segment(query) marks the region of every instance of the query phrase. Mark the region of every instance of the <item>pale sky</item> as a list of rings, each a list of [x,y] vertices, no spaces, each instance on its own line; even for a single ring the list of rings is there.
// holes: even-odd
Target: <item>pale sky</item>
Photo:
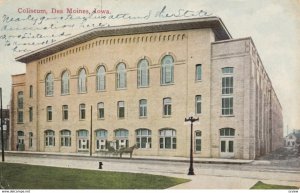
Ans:
[[[111,25],[118,25],[145,22],[166,20],[166,18],[159,18],[154,16],[156,12],[167,6],[166,10],[170,13],[177,13],[179,9],[191,10],[193,11],[204,10],[213,15],[220,17],[231,34],[233,38],[252,37],[265,68],[272,82],[273,86],[282,106],[284,122],[285,135],[287,124],[291,132],[294,129],[300,129],[300,75],[300,4],[300,0],[196,0],[125,0],[63,0],[59,1],[35,0],[16,0],[12,1],[4,0],[0,0],[0,56],[1,60],[0,67],[0,85],[3,91],[3,103],[4,107],[9,104],[11,87],[11,74],[25,73],[25,64],[15,62],[14,58],[25,53],[19,53],[13,52],[11,47],[7,47],[2,36],[16,33],[15,31],[9,32],[3,30],[5,23],[3,23],[4,15],[12,17],[18,17],[26,15],[17,13],[18,8],[45,9],[49,10],[52,8],[62,9],[71,8],[92,9],[94,8],[110,10],[112,14],[123,13],[127,13],[133,16],[145,16],[150,10],[152,16],[147,20],[140,19],[130,20],[126,19],[108,20],[100,20]],[[75,29],[77,30],[67,31],[74,35],[87,29]],[[173,20],[181,18],[169,18]],[[40,48],[37,45],[34,49]],[[52,16],[48,12],[47,16]]]

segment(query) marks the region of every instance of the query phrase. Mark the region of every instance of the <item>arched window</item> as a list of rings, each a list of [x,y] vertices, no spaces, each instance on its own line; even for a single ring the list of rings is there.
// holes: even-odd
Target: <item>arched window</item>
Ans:
[[[78,92],[81,93],[86,93],[87,91],[87,87],[86,83],[87,79],[86,72],[84,68],[80,69],[78,76]]]
[[[100,129],[96,131],[96,149],[99,150],[106,150],[107,148],[107,130],[101,129]]]
[[[117,78],[116,76],[117,80],[117,89],[124,88],[126,88],[126,67],[124,63],[120,63],[119,65],[118,63],[117,70],[117,76],[116,74]]]
[[[169,84],[174,82],[174,60],[172,56],[171,55],[167,55],[165,56],[164,56],[161,62],[161,84]]]
[[[160,149],[176,149],[176,130],[168,128],[164,128],[166,129],[161,129],[160,132]]]
[[[97,83],[97,91],[101,91],[105,90],[106,86],[106,71],[104,66],[103,65],[101,66],[97,69],[97,75],[96,79]]]
[[[140,148],[151,148],[152,144],[151,145],[152,140],[151,135],[151,130],[145,128],[141,128],[136,130],[136,143],[139,149]]]
[[[54,78],[52,73],[48,73],[45,80],[45,92],[46,96],[53,96],[54,84]]]
[[[69,94],[69,79],[70,77],[68,71],[64,71],[61,78],[61,94],[66,95],[64,94]]]
[[[67,130],[62,130],[61,133],[61,146],[70,147],[71,145],[71,131]]]
[[[45,133],[45,146],[49,147],[51,146],[55,146],[55,132],[52,130],[46,130]]]
[[[225,136],[231,137],[235,135],[235,130],[232,128],[223,128],[221,129],[220,130],[220,136],[227,137]]]
[[[115,137],[116,141],[115,148],[118,149],[122,148],[123,147],[128,147],[129,145],[128,137],[128,133],[129,133],[127,129],[119,129],[115,130]]]
[[[145,59],[143,59],[139,61],[138,66],[138,87],[147,87],[149,84],[149,72],[148,68],[149,64],[147,60]]]

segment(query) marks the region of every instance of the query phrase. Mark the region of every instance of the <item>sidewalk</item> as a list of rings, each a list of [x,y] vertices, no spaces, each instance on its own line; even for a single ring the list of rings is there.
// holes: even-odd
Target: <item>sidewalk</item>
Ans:
[[[122,159],[127,160],[125,159],[130,159],[129,154],[123,154],[122,158],[120,158],[118,154],[118,156],[104,156],[103,154],[97,153],[92,154],[91,158],[89,154],[90,153],[68,153],[48,152],[41,152],[21,151],[6,151],[5,153],[9,155],[23,155],[27,156],[32,155],[43,155],[48,156],[46,155],[52,156],[50,155],[57,156],[66,156],[81,157],[86,158],[90,157],[91,159],[101,158],[102,159]],[[231,159],[214,158],[193,158],[194,163],[219,163],[219,164],[223,163],[230,164],[248,164],[253,162],[254,160]],[[191,161],[189,157],[176,157],[156,156],[137,156],[133,155],[131,160],[149,160],[162,161],[183,162],[187,162]]]

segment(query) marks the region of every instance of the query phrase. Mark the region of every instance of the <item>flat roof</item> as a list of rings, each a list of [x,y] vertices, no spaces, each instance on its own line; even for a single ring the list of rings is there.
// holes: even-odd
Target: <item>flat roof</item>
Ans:
[[[116,26],[108,27],[104,27],[95,28],[79,34],[73,36],[36,50],[25,54],[16,58],[16,61],[26,63],[43,58],[58,52],[99,37],[104,37],[124,35],[129,35],[150,33],[161,32],[196,29],[211,28],[214,32],[216,36],[217,40],[224,40],[232,38],[230,34],[222,21],[219,17],[204,17],[200,18],[196,18],[177,20],[154,22],[125,25]]]

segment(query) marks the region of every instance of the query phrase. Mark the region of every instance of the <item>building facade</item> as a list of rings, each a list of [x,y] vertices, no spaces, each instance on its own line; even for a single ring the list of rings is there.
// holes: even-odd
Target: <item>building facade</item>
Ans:
[[[109,145],[116,149],[136,145],[140,148],[134,151],[135,155],[176,156],[189,156],[190,126],[183,123],[184,119],[192,112],[201,120],[194,127],[194,157],[217,157],[247,159],[252,159],[275,149],[281,145],[283,129],[281,107],[274,90],[253,43],[251,38],[233,39],[220,19],[215,17],[193,19],[150,23],[95,29],[16,58],[20,62],[26,63],[26,74],[12,75],[12,101],[11,108],[12,125],[11,146],[13,151],[23,143],[25,151],[68,152],[98,152],[105,151]]]

